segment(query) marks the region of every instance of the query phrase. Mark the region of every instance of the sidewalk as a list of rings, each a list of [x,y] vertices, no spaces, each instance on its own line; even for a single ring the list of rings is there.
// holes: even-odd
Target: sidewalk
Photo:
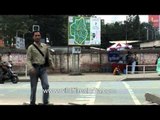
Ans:
[[[127,74],[129,75],[124,74],[118,75],[114,75],[110,73],[83,73],[82,75],[78,75],[62,74],[56,74],[48,75],[48,77],[49,81],[62,82],[70,82],[74,81],[75,83],[76,81],[80,82],[78,81],[87,82],[85,81],[89,82],[94,81],[92,82],[101,81],[122,81],[139,80],[160,80],[160,76],[156,73],[152,73],[140,74]],[[19,76],[19,81],[22,82],[29,82],[29,76],[25,77],[27,76]]]

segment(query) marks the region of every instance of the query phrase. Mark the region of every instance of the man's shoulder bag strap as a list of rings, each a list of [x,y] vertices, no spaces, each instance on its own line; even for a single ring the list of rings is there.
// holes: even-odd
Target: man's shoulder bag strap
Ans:
[[[44,57],[44,55],[40,49],[34,44],[33,44],[35,48],[39,51],[42,56]]]

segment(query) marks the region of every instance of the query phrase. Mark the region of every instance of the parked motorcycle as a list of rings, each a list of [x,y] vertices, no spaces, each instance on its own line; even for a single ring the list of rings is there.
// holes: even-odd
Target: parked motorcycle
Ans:
[[[2,79],[0,82],[2,85],[5,81],[10,80],[12,80],[10,81],[14,84],[18,83],[19,79],[17,74],[13,72],[15,71],[12,70],[12,64],[11,64],[8,62],[3,62],[1,67],[2,67],[3,70]]]

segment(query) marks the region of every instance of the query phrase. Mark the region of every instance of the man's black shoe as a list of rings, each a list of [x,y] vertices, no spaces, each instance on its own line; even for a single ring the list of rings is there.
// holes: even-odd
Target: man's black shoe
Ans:
[[[50,103],[46,103],[48,104],[43,104],[46,105],[54,105]]]
[[[23,105],[37,105],[34,103],[35,104],[31,103],[33,104],[25,102],[24,101]]]
[[[54,104],[48,103],[40,103],[37,105],[52,105]]]
[[[30,105],[36,105],[34,102],[30,102]]]

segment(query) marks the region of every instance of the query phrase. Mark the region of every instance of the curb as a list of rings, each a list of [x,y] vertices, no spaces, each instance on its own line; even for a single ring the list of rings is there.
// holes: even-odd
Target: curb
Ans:
[[[155,77],[148,77],[144,78],[126,78],[121,81],[137,81],[146,80],[144,81],[153,80],[160,80],[160,78],[158,77],[153,78]]]
[[[159,77],[155,77],[155,78],[154,77],[146,77],[146,78],[123,78],[124,79],[118,80],[118,81],[150,81],[150,80],[160,80],[160,78]],[[73,80],[60,80],[60,81],[57,80],[53,80],[53,82],[57,82],[58,81],[58,82],[98,82],[98,81],[103,81],[104,82],[104,81],[110,81],[110,80],[91,80],[89,81],[89,80],[85,81],[84,80],[75,81],[77,80],[73,81]],[[19,82],[30,82],[30,79],[19,79]],[[117,80],[116,81],[117,81]]]

